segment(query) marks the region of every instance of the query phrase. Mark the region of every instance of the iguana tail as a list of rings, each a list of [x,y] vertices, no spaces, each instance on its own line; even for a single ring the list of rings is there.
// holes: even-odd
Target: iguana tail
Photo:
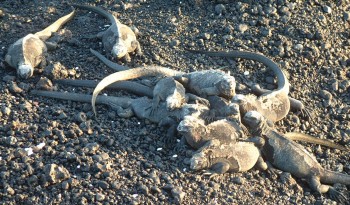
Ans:
[[[294,140],[301,141],[316,144],[317,144],[344,151],[349,151],[349,149],[341,145],[335,143],[331,141],[314,137],[307,134],[296,132],[288,132],[290,133],[285,133],[284,136],[291,140],[296,141]]]
[[[98,52],[90,48],[90,52],[94,55],[101,61],[110,68],[113,69],[113,70],[118,72],[119,71],[128,70],[129,68],[125,66],[115,63],[109,60],[101,54]]]
[[[91,95],[64,92],[48,91],[36,90],[32,90],[30,94],[35,95],[46,97],[64,100],[69,100],[79,102],[84,102],[89,103],[91,100]],[[96,103],[100,104],[109,105],[107,106],[117,107],[117,106],[125,108],[129,107],[131,103],[131,99],[126,97],[121,97],[103,96],[99,96],[97,99]]]
[[[116,20],[114,16],[108,12],[98,7],[86,5],[70,4],[74,7],[75,7],[87,10],[92,11],[106,18],[113,24],[117,24]]]
[[[191,52],[196,53],[205,54],[209,56],[221,57],[240,58],[252,60],[257,61],[264,64],[264,65],[268,67],[268,69],[272,70],[276,76],[278,81],[278,86],[277,90],[281,90],[287,94],[289,93],[289,83],[287,78],[283,71],[281,69],[275,62],[268,58],[263,55],[256,53],[245,51],[240,51],[236,50],[227,52],[223,51],[205,51],[195,50],[185,49]]]
[[[95,116],[96,114],[96,110],[95,105],[97,96],[100,92],[102,90],[106,87],[113,83],[120,81],[128,80],[146,76],[156,76],[160,75],[169,76],[175,76],[181,74],[182,74],[182,72],[176,71],[168,68],[157,66],[148,66],[144,67],[141,67],[123,71],[117,72],[110,75],[106,77],[101,81],[98,84],[94,90],[91,102]]]
[[[50,37],[51,37],[52,33],[57,31],[59,29],[67,22],[73,18],[75,14],[75,10],[72,11],[72,12],[60,18],[54,22],[54,23],[47,27],[43,30],[36,33],[35,34],[37,37],[44,41]]]
[[[117,82],[110,85],[110,88],[119,90],[123,90],[142,96],[153,97],[153,89],[149,87],[136,82],[128,81],[124,81],[120,82]],[[87,87],[94,88],[97,86],[98,82],[93,80],[83,80],[63,79],[58,79],[60,80],[56,80],[53,82],[58,83],[64,85],[74,86],[81,87]],[[89,102],[92,101],[90,97]]]
[[[323,183],[328,184],[333,184],[338,183],[346,185],[350,185],[350,175],[345,174],[332,171],[328,170],[323,170],[321,173],[320,177],[320,181]]]

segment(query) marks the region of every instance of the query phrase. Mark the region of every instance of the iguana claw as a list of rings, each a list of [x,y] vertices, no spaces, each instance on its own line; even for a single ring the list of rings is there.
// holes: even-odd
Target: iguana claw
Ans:
[[[338,191],[333,187],[330,187],[328,192],[331,199],[342,204],[350,204],[345,195]]]

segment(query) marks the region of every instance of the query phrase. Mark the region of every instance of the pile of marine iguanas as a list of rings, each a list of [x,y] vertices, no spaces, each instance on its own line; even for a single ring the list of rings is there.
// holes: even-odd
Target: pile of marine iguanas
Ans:
[[[173,143],[176,149],[183,149],[187,145],[196,150],[190,161],[190,169],[195,170],[206,170],[205,174],[213,175],[228,172],[245,172],[255,167],[262,170],[273,170],[274,167],[306,180],[311,188],[319,193],[329,193],[330,197],[336,201],[345,202],[347,197],[328,184],[340,183],[350,185],[350,176],[323,169],[317,161],[315,157],[294,141],[298,140],[322,145],[337,149],[348,150],[346,147],[301,133],[292,132],[283,134],[278,132],[274,127],[274,123],[285,118],[291,109],[298,110],[310,115],[301,102],[288,96],[289,92],[289,83],[287,77],[275,62],[260,54],[245,51],[215,52],[192,50],[187,51],[212,56],[247,59],[260,62],[273,72],[277,78],[278,86],[275,90],[263,90],[257,84],[250,87],[258,96],[252,94],[244,95],[235,93],[236,83],[234,77],[220,70],[205,70],[186,73],[159,66],[145,66],[132,69],[112,62],[95,50],[90,49],[91,53],[116,72],[104,78],[98,83],[91,80],[74,80],[64,79],[55,81],[66,85],[94,87],[93,95],[37,90],[32,90],[31,94],[59,99],[83,102],[91,102],[93,110],[96,116],[96,109],[95,104],[105,104],[116,110],[119,117],[130,117],[134,115],[141,119],[146,119],[169,129],[164,139],[167,143]],[[32,76],[36,67],[45,66],[47,51],[53,45],[45,41],[75,15],[75,9],[71,13],[59,19],[51,25],[43,30],[34,34],[29,34],[17,41],[9,47],[5,59],[9,66],[16,68],[18,76],[22,78],[28,78]],[[133,30],[120,22],[114,15],[100,8],[86,5],[71,5],[75,7],[98,13],[111,21],[111,26],[105,31],[98,34],[109,57],[129,61],[131,53],[142,54],[140,45]],[[125,90],[140,96],[139,98],[104,96],[97,96],[106,87]],[[128,80],[147,76],[155,76],[159,79],[153,88],[139,83]],[[176,144],[177,135],[182,137],[180,143]]]

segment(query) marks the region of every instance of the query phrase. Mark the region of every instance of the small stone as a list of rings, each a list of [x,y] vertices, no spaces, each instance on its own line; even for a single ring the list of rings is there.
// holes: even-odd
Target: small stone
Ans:
[[[105,190],[108,189],[109,189],[109,184],[105,181],[98,181],[97,186]]]
[[[211,36],[209,33],[203,33],[201,36],[202,39],[206,40],[210,40]]]
[[[37,82],[36,87],[37,89],[51,91],[53,90],[53,85],[51,81],[50,79],[49,81],[49,79],[45,77],[41,77],[39,81]]]
[[[345,12],[344,11],[343,16],[344,21],[349,21],[350,19],[350,12]]]
[[[1,110],[2,114],[9,116],[11,112],[11,109],[8,107],[4,106],[4,108],[3,106]]]
[[[320,92],[320,96],[325,99],[328,100],[332,100],[332,95],[329,91],[325,90],[321,90]]]
[[[3,18],[5,16],[5,12],[4,11],[0,9],[0,18]]]
[[[174,187],[171,191],[172,195],[177,203],[177,204],[181,204],[183,200],[184,196],[185,198],[186,193],[182,191],[181,187]]]
[[[15,93],[22,93],[23,91],[23,89],[22,89],[18,86],[16,82],[12,81],[11,80],[9,87],[10,92]]]
[[[172,40],[169,45],[171,45],[169,46],[173,48],[179,45],[180,43],[180,41],[178,40]]]
[[[304,46],[301,44],[296,44],[294,47],[295,50],[301,51],[302,50]]]
[[[96,196],[95,196],[97,201],[103,201],[105,199],[105,195],[101,194],[102,193],[97,193]]]
[[[6,193],[8,193],[10,195],[14,195],[15,193],[14,189],[10,186],[8,185],[6,185],[5,188]]]
[[[218,15],[223,15],[226,11],[226,9],[224,5],[223,4],[219,4],[215,6],[215,13]]]
[[[238,32],[239,30],[242,34],[243,33],[249,29],[247,28],[249,28],[247,24],[239,24],[238,27]]]
[[[1,79],[5,82],[8,83],[15,80],[15,76],[7,75],[6,75]]]
[[[70,179],[70,174],[67,169],[62,166],[59,166],[55,164],[49,164],[45,166],[44,170],[45,176],[47,180],[48,181],[54,184],[68,179],[69,177]]]
[[[322,7],[323,11],[326,13],[330,14],[332,11],[331,7],[330,7],[326,5]]]
[[[139,190],[144,194],[146,195],[150,192],[149,191],[148,187],[142,184],[142,185],[139,186]]]
[[[87,119],[87,117],[85,113],[83,112],[79,112],[75,114],[73,119],[77,122],[80,123],[85,122]]]
[[[234,182],[232,183],[240,184],[240,185],[244,183],[246,181],[241,177],[234,177],[232,181]]]

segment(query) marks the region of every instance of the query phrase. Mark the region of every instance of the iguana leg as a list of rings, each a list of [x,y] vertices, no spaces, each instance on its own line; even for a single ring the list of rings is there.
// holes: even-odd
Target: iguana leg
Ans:
[[[176,141],[176,137],[175,137],[177,130],[177,125],[175,120],[169,117],[166,117],[168,118],[162,120],[159,122],[159,126],[169,126],[167,133],[164,139],[164,142],[167,144],[174,144]]]
[[[232,171],[234,172],[238,172],[239,170],[239,165],[236,165],[236,167],[232,167],[233,165],[231,164],[230,166],[230,163],[223,159],[223,161],[214,164],[210,167],[211,168],[202,174],[206,175],[210,175],[210,178],[218,174],[222,174],[225,173],[231,168]]]
[[[188,101],[191,101],[200,103],[205,105],[210,106],[210,104],[208,100],[204,98],[202,98],[196,95],[190,93],[186,93],[186,99],[188,96]]]
[[[311,176],[309,180],[308,181],[310,188],[317,192],[322,194],[323,193],[329,193],[331,199],[337,201],[337,202],[341,202],[344,200],[346,200],[346,197],[341,193],[336,190],[332,187],[328,185],[325,185],[321,184],[320,179],[318,176]]]
[[[131,62],[131,58],[129,53],[127,53],[123,56],[123,60],[126,62]]]
[[[136,54],[138,55],[142,55],[142,52],[140,44],[138,41],[132,41],[131,45],[132,43],[132,47],[136,48],[135,49]]]

